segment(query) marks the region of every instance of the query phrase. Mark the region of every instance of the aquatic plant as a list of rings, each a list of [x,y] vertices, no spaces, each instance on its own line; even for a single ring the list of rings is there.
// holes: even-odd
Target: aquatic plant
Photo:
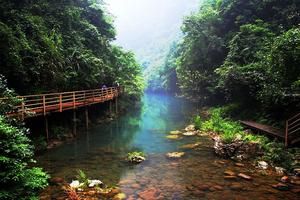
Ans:
[[[76,178],[79,182],[84,184],[84,186],[88,186],[89,180],[86,174],[83,170],[79,169],[78,168]]]
[[[127,160],[134,163],[139,163],[143,161],[144,161],[146,156],[144,152],[135,151],[133,152],[129,152],[127,155]]]

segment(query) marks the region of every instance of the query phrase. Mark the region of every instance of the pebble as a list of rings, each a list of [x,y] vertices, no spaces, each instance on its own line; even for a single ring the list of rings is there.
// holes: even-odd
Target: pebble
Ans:
[[[230,170],[227,170],[223,173],[227,176],[235,176],[235,172],[234,172]]]
[[[280,180],[282,181],[280,182],[287,183],[289,181],[289,177],[287,176],[283,176]]]
[[[219,185],[215,185],[212,187],[216,190],[223,190],[223,187]]]
[[[166,156],[170,158],[179,158],[185,155],[185,153],[183,152],[170,152],[172,153],[167,153]]]
[[[224,179],[228,179],[232,180],[237,179],[237,176],[224,176]]]
[[[296,188],[294,189],[290,190],[294,193],[300,194],[300,188]]]
[[[140,187],[140,185],[136,183],[134,184],[132,184],[131,187],[133,189],[139,189]]]
[[[246,180],[252,180],[252,177],[242,173],[239,173],[238,176]]]
[[[120,193],[116,195],[113,197],[113,200],[122,200],[126,199],[126,194],[122,193]]]
[[[177,135],[169,135],[167,136],[166,137],[166,138],[171,139],[179,139],[179,136]]]
[[[281,183],[277,183],[277,184],[272,185],[272,187],[278,190],[285,191],[289,189],[289,186],[286,184]]]
[[[239,167],[243,167],[246,166],[242,163],[235,163],[235,166]]]
[[[235,182],[236,183],[232,183],[229,187],[231,188],[229,189],[236,190],[242,190],[243,186],[239,183]]]
[[[170,134],[173,135],[179,135],[183,132],[176,130],[175,131],[171,131]]]
[[[153,200],[157,199],[157,196],[158,198],[160,192],[158,191],[154,188],[150,188],[148,189],[147,189],[143,191],[138,194],[139,197],[145,200]]]

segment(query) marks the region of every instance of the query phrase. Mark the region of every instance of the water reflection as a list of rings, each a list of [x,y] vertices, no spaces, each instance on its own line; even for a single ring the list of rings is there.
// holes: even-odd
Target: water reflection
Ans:
[[[148,155],[155,153],[163,153],[177,149],[173,142],[164,138],[167,132],[174,129],[181,128],[185,123],[187,119],[188,113],[192,110],[192,106],[185,101],[173,98],[167,95],[157,94],[146,94],[143,98],[143,105],[141,110],[133,110],[112,123],[98,126],[90,130],[88,134],[83,134],[78,140],[49,151],[38,159],[41,165],[45,167],[47,171],[54,176],[64,177],[68,180],[74,178],[75,170],[80,169],[86,171],[89,176],[96,178],[100,178],[108,184],[117,184],[122,176],[132,169],[127,163],[123,161],[127,153],[134,150],[144,151]]]

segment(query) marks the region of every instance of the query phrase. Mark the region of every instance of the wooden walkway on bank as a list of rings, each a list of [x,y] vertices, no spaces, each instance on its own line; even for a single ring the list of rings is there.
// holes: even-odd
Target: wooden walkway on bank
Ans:
[[[271,126],[266,125],[262,124],[252,121],[240,121],[241,124],[252,129],[266,134],[269,136],[277,138],[281,140],[284,140],[285,144],[285,146],[292,145],[300,142],[300,113],[298,113],[286,121],[285,126],[285,130],[280,130]]]
[[[87,90],[67,92],[32,95],[22,96],[18,96],[17,98],[20,102],[20,104],[14,107],[12,111],[6,114],[12,117],[17,117],[23,120],[26,118],[34,117],[43,115],[45,116],[51,113],[58,112],[62,112],[67,110],[76,109],[80,107],[84,107],[89,105],[101,103],[112,100],[116,98],[120,95],[121,91],[121,87],[108,87],[110,88],[101,89]],[[0,102],[4,103],[9,99],[5,98],[0,98]]]
[[[252,121],[239,121],[245,126],[250,127],[250,128],[255,130],[258,131],[268,134],[270,136],[272,136],[280,139],[284,139],[285,137],[285,135],[284,130],[280,130],[275,128],[274,127],[262,124]]]

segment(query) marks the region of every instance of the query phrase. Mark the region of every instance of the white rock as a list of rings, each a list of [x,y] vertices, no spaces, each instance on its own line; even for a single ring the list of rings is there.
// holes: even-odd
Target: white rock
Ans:
[[[184,136],[193,136],[197,134],[197,132],[195,131],[191,131],[183,133]]]
[[[79,188],[80,186],[80,182],[77,180],[74,181],[73,179],[70,185],[70,187],[75,188]]]
[[[88,180],[89,185],[87,186],[91,188],[102,185],[104,183],[102,181],[98,180]]]
[[[185,129],[185,131],[189,132],[190,131],[195,131],[196,129],[195,130],[195,125],[188,125]]]
[[[166,157],[173,158],[179,158],[185,155],[185,153],[183,152],[172,152],[165,154],[168,156]]]
[[[264,170],[268,168],[268,163],[264,161],[260,161],[258,162],[258,166],[260,169],[264,169]]]
[[[284,168],[280,167],[275,167],[276,173],[279,175],[283,175],[286,170]]]

